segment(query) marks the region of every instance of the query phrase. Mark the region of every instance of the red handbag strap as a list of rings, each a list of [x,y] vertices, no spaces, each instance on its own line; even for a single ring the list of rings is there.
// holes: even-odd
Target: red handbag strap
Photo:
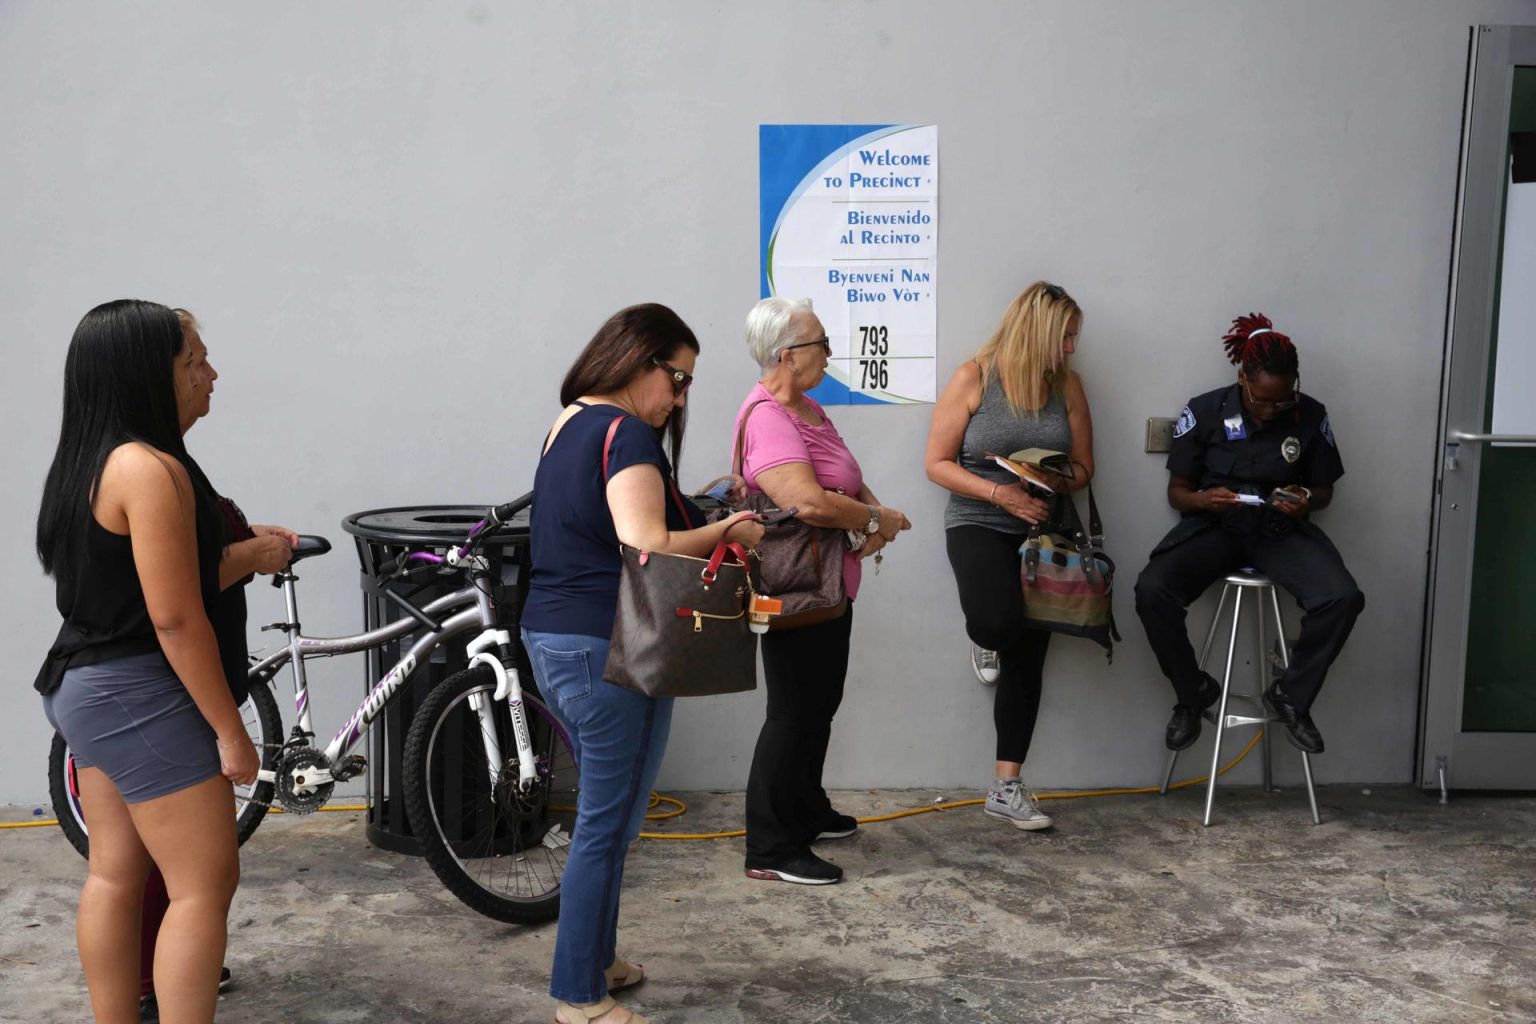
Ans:
[[[621,415],[614,418],[607,432],[604,443],[602,455],[602,471],[605,484],[609,479],[608,466],[611,446],[619,425],[627,416]],[[686,528],[690,528],[692,520],[688,513],[674,481],[669,476],[666,480],[669,492]]]
[[[608,482],[609,476],[608,468],[611,445],[621,422],[626,418],[623,414],[613,419],[607,432],[602,453],[602,471],[604,483]]]
[[[724,541],[720,541],[716,546],[706,566],[701,572],[701,577],[705,583],[713,583],[718,575],[718,571],[727,553],[727,546]]]

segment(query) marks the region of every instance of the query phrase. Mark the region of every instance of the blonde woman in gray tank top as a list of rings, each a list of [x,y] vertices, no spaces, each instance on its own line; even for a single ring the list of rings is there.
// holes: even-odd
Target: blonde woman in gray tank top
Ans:
[[[1012,474],[985,457],[1040,447],[1071,454],[1074,477],[1053,482],[1060,493],[1085,487],[1094,473],[1091,416],[1082,381],[1069,365],[1083,321],[1078,304],[1061,287],[1042,281],[1028,287],[1010,303],[996,332],[979,351],[956,370],[934,408],[925,460],[928,477],[951,493],[945,515],[946,543],[971,644],[972,669],[983,683],[996,685],[994,716],[997,738],[994,782],[987,794],[984,813],[1026,831],[1047,828],[1052,824],[1020,777],[1033,732],[1043,686],[1043,667],[1050,633],[1024,627],[1019,548],[1031,525],[1048,521],[1052,507],[1029,494]]]

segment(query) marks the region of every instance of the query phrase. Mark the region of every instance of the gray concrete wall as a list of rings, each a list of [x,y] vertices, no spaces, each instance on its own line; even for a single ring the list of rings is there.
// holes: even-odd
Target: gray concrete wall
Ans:
[[[1015,292],[1041,275],[1069,286],[1088,314],[1077,362],[1092,401],[1109,546],[1123,568],[1117,611],[1127,639],[1111,667],[1090,644],[1059,640],[1049,657],[1046,701],[1026,776],[1043,787],[1146,783],[1158,774],[1169,695],[1138,631],[1129,584],[1171,519],[1160,458],[1141,453],[1142,422],[1231,377],[1216,341],[1232,315],[1262,309],[1301,344],[1303,387],[1329,403],[1349,472],[1322,521],[1341,546],[1370,603],[1316,710],[1330,750],[1316,765],[1321,781],[1409,781],[1437,388],[1469,24],[1536,22],[1532,1],[967,3],[538,5],[276,4],[248,10],[176,0],[148,6],[9,4],[0,10],[0,307],[4,312],[4,497],[0,501],[0,636],[18,663],[0,698],[0,802],[42,799],[47,729],[29,682],[56,625],[51,593],[29,548],[38,494],[56,434],[63,352],[78,316],[101,300],[136,295],[198,312],[220,378],[213,413],[189,438],[203,465],[254,518],[330,535],[340,550],[305,571],[305,626],[336,633],[359,626],[355,563],[337,525],[344,513],[387,504],[502,500],[526,488],[565,366],[609,311],[636,300],[664,300],[696,327],[704,346],[682,476],[698,484],[725,466],[729,417],[756,375],[740,341],[740,320],[757,295],[757,124],[767,122],[938,123],[941,143],[940,357],[944,375],[984,339]],[[921,472],[928,408],[833,410],[879,495],[915,520],[859,600],[852,670],[826,773],[836,787],[980,784],[990,773],[992,693],[974,683],[940,530],[943,496]],[[693,789],[742,787],[763,702],[759,693],[680,706],[662,784]],[[347,660],[317,665],[318,715],[329,726],[360,695],[360,664]],[[252,624],[276,617],[275,591],[254,587]]]

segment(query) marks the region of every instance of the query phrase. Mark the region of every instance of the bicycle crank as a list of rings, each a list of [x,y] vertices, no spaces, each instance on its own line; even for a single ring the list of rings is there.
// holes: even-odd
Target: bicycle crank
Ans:
[[[299,815],[309,814],[323,806],[331,796],[336,778],[329,761],[322,752],[311,747],[299,747],[287,750],[280,759],[273,779],[277,801],[287,812]]]

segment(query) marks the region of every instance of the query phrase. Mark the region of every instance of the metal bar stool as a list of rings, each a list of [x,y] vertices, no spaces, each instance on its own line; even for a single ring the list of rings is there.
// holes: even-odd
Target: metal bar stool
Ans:
[[[1215,709],[1207,709],[1202,715],[1216,729],[1207,788],[1203,823],[1206,827],[1212,823],[1214,800],[1224,732],[1228,728],[1244,725],[1258,725],[1261,730],[1263,784],[1266,792],[1273,792],[1272,766],[1269,722],[1276,721],[1263,705],[1260,695],[1266,685],[1270,655],[1266,642],[1266,618],[1272,614],[1277,637],[1278,666],[1282,671],[1289,668],[1289,656],[1276,588],[1269,578],[1250,568],[1227,576],[1200,655],[1199,668],[1204,672],[1229,595],[1232,599],[1231,630],[1219,701]],[[1237,644],[1245,591],[1252,589],[1257,603],[1257,638],[1259,694],[1231,693],[1232,670]],[[1309,755],[1303,751],[1301,757],[1313,824],[1320,824]],[[1170,751],[1160,793],[1166,795],[1176,764],[1179,751]],[[1228,712],[1234,701],[1252,710],[1246,714]]]

